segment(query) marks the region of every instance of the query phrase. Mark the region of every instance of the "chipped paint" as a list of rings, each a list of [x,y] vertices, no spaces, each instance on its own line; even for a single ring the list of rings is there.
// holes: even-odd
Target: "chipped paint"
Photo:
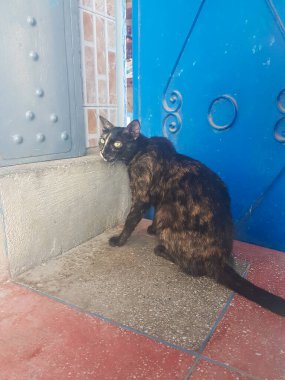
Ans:
[[[257,45],[254,45],[252,49],[252,53],[255,54],[257,50]]]
[[[271,62],[271,58],[269,57],[266,61],[261,64],[264,66],[270,66]]]
[[[270,39],[269,45],[272,46],[274,45],[276,41],[275,36],[272,36]]]

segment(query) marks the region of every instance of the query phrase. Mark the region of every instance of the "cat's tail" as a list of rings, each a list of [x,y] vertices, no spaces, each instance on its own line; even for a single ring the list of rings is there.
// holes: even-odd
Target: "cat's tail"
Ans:
[[[229,265],[225,263],[224,269],[220,273],[217,282],[227,287],[246,298],[254,302],[276,314],[281,316],[285,316],[285,301],[284,299],[269,292],[255,285],[246,279],[241,276]]]

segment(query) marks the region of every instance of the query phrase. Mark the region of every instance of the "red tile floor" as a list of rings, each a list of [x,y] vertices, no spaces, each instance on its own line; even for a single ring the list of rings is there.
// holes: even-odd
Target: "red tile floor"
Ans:
[[[211,333],[204,342],[203,349],[198,352],[187,351],[152,339],[90,315],[9,281],[0,285],[0,380],[53,380],[78,379],[82,380],[97,379],[101,380],[154,379],[172,380],[177,379],[219,380],[228,379],[262,379],[277,380],[285,379],[285,318],[277,316],[237,296],[232,299],[224,313],[212,328]],[[248,277],[257,284],[285,297],[285,254],[236,241],[235,248],[236,255],[249,261],[251,265]]]

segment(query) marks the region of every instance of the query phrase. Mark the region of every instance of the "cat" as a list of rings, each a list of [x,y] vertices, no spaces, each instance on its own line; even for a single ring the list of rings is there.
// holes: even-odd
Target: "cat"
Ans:
[[[148,228],[147,232],[158,236],[160,243],[154,248],[154,253],[178,265],[181,270],[189,275],[196,276],[208,276],[223,285],[278,315],[285,316],[285,300],[262,289],[242,277],[235,271],[232,250],[234,228],[230,208],[230,198],[226,187],[220,177],[202,163],[187,156],[177,153],[173,145],[166,137],[146,137],[140,133],[140,124],[138,120],[133,120],[125,128],[117,127],[100,115],[103,128],[99,142],[100,154],[105,161],[111,162],[122,161],[127,165],[130,182],[132,201],[131,208],[125,222],[122,232],[117,236],[110,237],[109,244],[113,246],[123,246],[150,206],[154,207],[155,212],[152,224]]]

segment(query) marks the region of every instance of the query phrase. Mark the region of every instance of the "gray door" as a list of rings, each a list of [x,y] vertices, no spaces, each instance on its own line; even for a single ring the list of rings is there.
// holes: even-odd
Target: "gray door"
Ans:
[[[0,84],[0,165],[5,166],[19,163],[39,161],[76,156],[84,154],[85,141],[84,136],[84,122],[81,95],[80,50],[78,4],[76,0],[69,1],[47,0],[11,0],[0,2]]]

